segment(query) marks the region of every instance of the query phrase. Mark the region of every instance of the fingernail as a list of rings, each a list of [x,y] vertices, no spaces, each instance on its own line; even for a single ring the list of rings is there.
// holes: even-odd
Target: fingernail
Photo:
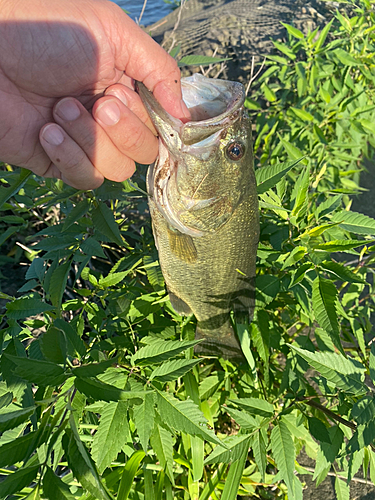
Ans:
[[[60,129],[57,125],[53,124],[49,124],[51,125],[46,126],[43,131],[42,134],[42,138],[51,145],[53,146],[57,146],[61,144],[64,140],[64,136]]]
[[[57,103],[56,108],[55,106],[55,111],[63,120],[68,121],[73,121],[77,119],[80,115],[80,109],[75,101],[69,98],[66,98]]]
[[[120,119],[121,114],[120,109],[117,104],[114,100],[109,100],[104,102],[101,106],[98,107],[95,113],[95,117],[105,125],[110,126],[117,124]]]
[[[108,95],[115,97],[119,100],[126,106],[128,106],[128,99],[125,92],[119,89],[114,89],[109,91],[105,94]]]

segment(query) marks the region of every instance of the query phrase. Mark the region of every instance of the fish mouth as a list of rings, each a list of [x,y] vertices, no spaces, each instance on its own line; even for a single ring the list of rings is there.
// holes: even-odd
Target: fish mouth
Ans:
[[[168,149],[174,151],[182,150],[184,146],[195,145],[211,137],[236,120],[244,103],[245,97],[244,87],[241,83],[215,79],[209,79],[197,73],[189,77],[183,78],[181,82],[183,99],[191,114],[192,120],[185,123],[166,112],[148,89],[141,82],[136,82],[136,89],[140,96],[159,135]]]
[[[206,207],[217,202],[216,197],[205,200],[194,199],[183,195],[179,193],[181,204],[178,210],[172,206],[170,191],[177,185],[178,168],[183,168],[183,158],[184,154],[192,155],[203,161],[209,157],[212,151],[220,142],[221,132],[241,117],[245,96],[244,86],[240,83],[216,79],[209,79],[197,73],[181,80],[183,98],[192,116],[192,120],[185,123],[166,112],[148,89],[141,82],[136,82],[136,88],[159,135],[159,157],[154,165],[150,166],[147,179],[148,193],[170,226],[185,234],[195,237],[202,236],[208,232],[186,225],[181,219],[181,213]]]

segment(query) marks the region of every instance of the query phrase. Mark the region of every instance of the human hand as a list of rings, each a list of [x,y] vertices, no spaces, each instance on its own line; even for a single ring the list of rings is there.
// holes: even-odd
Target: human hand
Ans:
[[[105,178],[116,181],[122,181],[131,176],[135,167],[134,162],[151,163],[157,155],[157,141],[153,127],[139,96],[135,93],[132,79],[142,81],[153,93],[167,111],[175,117],[185,120],[190,116],[181,98],[180,75],[176,62],[114,3],[102,0],[0,0],[0,108],[2,128],[0,132],[0,160],[32,170],[37,175],[60,178],[78,189],[92,189],[99,186]]]

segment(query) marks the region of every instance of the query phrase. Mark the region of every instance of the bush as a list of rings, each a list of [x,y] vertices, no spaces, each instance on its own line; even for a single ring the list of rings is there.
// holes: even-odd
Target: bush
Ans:
[[[94,192],[78,192],[55,181],[39,179],[27,172],[4,165],[0,190],[2,269],[27,263],[26,281],[14,296],[1,292],[4,302],[0,335],[2,342],[0,397],[0,433],[1,498],[96,499],[235,499],[241,497],[302,499],[302,485],[296,473],[308,473],[296,460],[302,448],[317,462],[313,478],[318,485],[333,468],[338,498],[348,498],[350,481],[361,466],[375,484],[374,417],[375,346],[372,342],[373,278],[375,220],[350,210],[350,195],[360,193],[358,181],[362,158],[373,154],[374,111],[373,10],[365,1],[349,16],[339,13],[322,31],[305,36],[289,25],[290,42],[276,45],[283,55],[270,57],[247,105],[254,115],[258,189],[261,209],[261,233],[257,269],[257,305],[254,321],[242,334],[246,363],[239,366],[222,359],[193,359],[195,319],[179,317],[170,306],[157,260],[144,193],[144,167],[140,167],[132,181],[119,184],[108,182]]]

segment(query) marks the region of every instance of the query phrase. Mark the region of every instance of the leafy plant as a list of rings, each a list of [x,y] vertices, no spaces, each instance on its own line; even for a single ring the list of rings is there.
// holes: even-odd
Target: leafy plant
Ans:
[[[258,190],[261,209],[261,233],[257,269],[257,305],[253,323],[239,332],[247,361],[239,366],[222,359],[197,359],[193,357],[195,319],[179,317],[169,304],[152,237],[144,185],[145,170],[141,165],[131,182],[107,182],[93,192],[79,192],[56,181],[40,179],[4,164],[0,190],[2,269],[27,263],[25,280],[17,293],[11,294],[5,281],[1,319],[0,444],[0,498],[54,499],[177,499],[302,498],[302,484],[296,473],[309,473],[297,460],[302,447],[317,462],[313,478],[318,485],[333,468],[339,498],[347,498],[351,479],[361,466],[375,483],[374,416],[375,350],[370,319],[374,308],[373,268],[375,244],[375,220],[350,210],[350,194],[360,192],[357,182],[363,156],[372,154],[373,138],[367,134],[374,116],[372,48],[373,12],[366,2],[349,17],[341,13],[320,32],[305,36],[289,25],[290,43],[276,46],[284,55],[271,58],[247,105],[254,111]]]

